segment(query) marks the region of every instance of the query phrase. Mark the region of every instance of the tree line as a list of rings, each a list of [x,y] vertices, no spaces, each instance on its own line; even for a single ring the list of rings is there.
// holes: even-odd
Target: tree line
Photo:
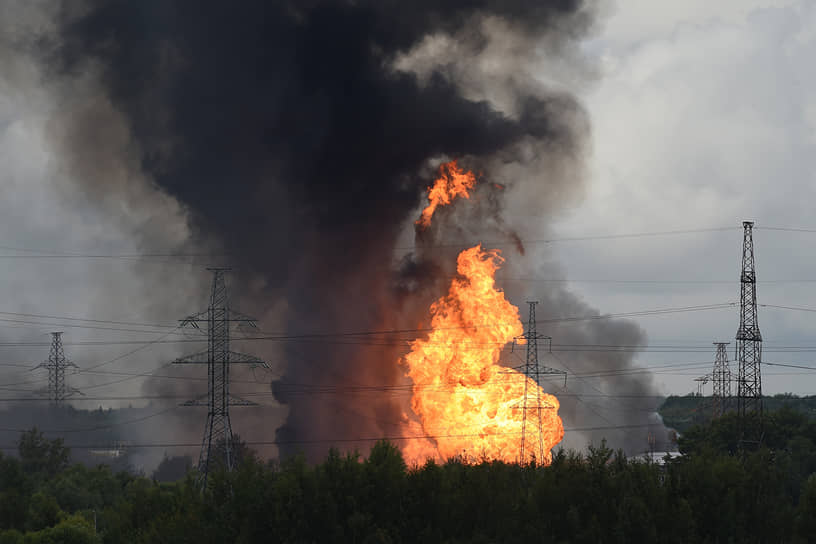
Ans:
[[[768,415],[763,423],[764,435],[762,447],[746,448],[740,444],[740,422],[733,414],[693,428],[680,437],[681,457],[658,462],[630,458],[599,443],[582,452],[556,450],[550,466],[519,465],[496,462],[471,463],[459,459],[408,467],[395,445],[378,442],[365,457],[332,449],[323,462],[310,466],[301,455],[278,462],[262,461],[246,450],[236,471],[229,473],[217,470],[210,476],[207,489],[199,489],[193,469],[177,482],[162,482],[158,472],[151,477],[108,468],[69,464],[69,451],[60,439],[50,440],[34,429],[20,435],[17,454],[0,456],[0,544],[69,543],[248,542],[358,542],[363,543],[456,542],[809,542],[816,532],[816,424],[798,411],[783,409]],[[173,463],[189,469],[189,462],[168,459],[165,468]]]

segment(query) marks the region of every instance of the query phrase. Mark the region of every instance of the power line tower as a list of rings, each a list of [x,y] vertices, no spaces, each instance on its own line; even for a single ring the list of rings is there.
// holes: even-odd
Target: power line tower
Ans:
[[[182,406],[207,406],[208,414],[198,463],[199,481],[202,487],[206,487],[208,474],[214,461],[219,458],[225,470],[230,471],[234,468],[233,436],[229,411],[229,406],[251,406],[257,404],[230,395],[230,365],[235,364],[246,364],[268,368],[267,364],[259,358],[230,350],[230,333],[232,325],[236,323],[256,327],[255,319],[230,309],[224,275],[230,268],[207,268],[214,273],[209,306],[207,310],[186,318],[180,323],[199,329],[201,323],[206,323],[208,338],[208,350],[173,360],[174,364],[206,364],[208,371],[208,392],[206,401],[201,398],[184,402]]]
[[[526,332],[521,336],[526,342],[526,360],[523,366],[523,374],[529,379],[525,379],[522,413],[522,426],[519,463],[525,463],[529,449],[533,449],[532,455],[539,461],[544,459],[544,447],[542,429],[542,410],[550,410],[554,407],[548,404],[542,405],[539,377],[543,375],[563,375],[566,382],[566,372],[548,367],[539,365],[538,356],[538,340],[543,339],[551,343],[551,337],[538,334],[536,328],[535,306],[539,303],[535,301],[528,301],[529,309],[529,317]],[[527,428],[530,424],[535,425],[534,432],[534,439],[537,443],[530,448]],[[534,396],[529,394],[530,379],[537,385]],[[528,411],[535,414],[532,421],[528,422]]]
[[[713,382],[713,391],[714,417],[719,417],[725,414],[728,410],[731,397],[731,375],[726,347],[728,342],[715,342],[716,352],[714,367],[712,372]]]
[[[78,368],[74,363],[66,359],[62,342],[62,332],[51,332],[52,338],[50,351],[48,360],[36,366],[35,368],[46,368],[48,371],[48,393],[49,399],[52,405],[61,405],[66,399],[79,391],[68,386],[65,377],[65,371],[67,367]]]
[[[711,375],[705,375],[695,378],[694,380],[697,384],[697,397],[704,397],[704,390],[703,392],[704,386],[711,380]]]
[[[742,258],[740,312],[740,323],[736,335],[736,358],[738,362],[738,412],[743,425],[743,440],[749,442],[758,442],[761,436],[761,424],[763,408],[761,384],[761,362],[762,338],[758,324],[756,294],[756,276],[752,230],[754,223],[750,221],[743,221],[744,235]],[[753,413],[760,425],[753,425],[748,429],[747,422],[748,416]]]

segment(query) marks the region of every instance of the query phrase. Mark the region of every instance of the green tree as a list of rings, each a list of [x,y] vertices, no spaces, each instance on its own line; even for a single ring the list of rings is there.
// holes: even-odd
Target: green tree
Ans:
[[[806,542],[813,538],[816,533],[816,473],[810,475],[803,485],[802,491],[796,514],[796,532],[798,537]]]
[[[192,468],[192,457],[188,455],[167,457],[166,453],[164,457],[152,474],[152,479],[159,482],[168,482],[177,481],[183,479]]]
[[[51,495],[40,491],[31,496],[26,524],[27,529],[31,531],[37,531],[55,525],[59,520],[62,513],[56,499]]]
[[[27,515],[28,489],[27,480],[18,459],[4,456],[0,453],[0,529],[23,529]]]
[[[79,515],[67,517],[54,526],[35,532],[26,534],[22,540],[23,544],[100,544],[103,542],[96,533],[92,524]]]
[[[22,433],[18,443],[18,449],[23,469],[27,473],[48,477],[52,477],[68,467],[70,455],[69,449],[64,446],[62,439],[48,440],[37,428]]]
[[[24,536],[21,532],[15,529],[9,529],[11,530],[0,531],[0,544],[22,544]]]

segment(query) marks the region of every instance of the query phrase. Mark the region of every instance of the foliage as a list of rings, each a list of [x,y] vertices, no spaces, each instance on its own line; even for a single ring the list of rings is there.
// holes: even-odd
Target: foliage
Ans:
[[[69,450],[63,444],[62,439],[50,440],[45,438],[43,433],[34,428],[21,434],[18,444],[18,450],[23,468],[26,472],[46,477],[52,477],[67,467],[69,462]]]
[[[178,456],[168,457],[165,453],[164,457],[152,474],[152,479],[159,482],[167,482],[182,480],[192,468],[193,465],[191,456]]]
[[[603,443],[589,447],[585,453],[556,450],[550,466],[523,466],[494,462],[468,463],[461,459],[407,467],[397,447],[384,441],[374,445],[367,457],[331,450],[324,462],[312,467],[300,456],[277,463],[264,463],[251,454],[244,455],[236,472],[213,472],[203,493],[197,486],[193,471],[177,482],[166,483],[101,467],[65,466],[59,441],[48,441],[34,431],[26,433],[27,452],[19,458],[0,456],[0,544],[52,543],[255,542],[584,542],[807,542],[816,531],[816,426],[800,412],[782,410],[766,418],[765,445],[751,450],[739,447],[739,421],[731,416],[688,431],[679,442],[685,455],[662,464],[629,459]]]
[[[658,412],[666,425],[683,433],[695,425],[711,422],[714,417],[714,409],[715,403],[713,397],[691,394],[684,396],[668,396],[659,408]],[[816,421],[816,396],[799,396],[789,393],[763,397],[764,410],[768,414],[784,409],[800,413],[810,419]],[[736,408],[732,404],[731,409]]]

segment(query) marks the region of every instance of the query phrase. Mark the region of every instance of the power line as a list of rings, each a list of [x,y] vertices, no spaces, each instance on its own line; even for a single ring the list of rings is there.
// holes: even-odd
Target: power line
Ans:
[[[774,363],[763,361],[763,364],[771,366],[775,366],[793,368],[804,369],[814,371],[816,371],[816,367],[797,365],[793,364],[779,363]]]
[[[670,397],[682,397],[685,395],[671,394],[626,394],[604,393],[597,389],[598,393],[578,393],[564,388],[556,394],[556,398],[572,398],[576,397],[583,398],[626,399],[664,399]],[[76,400],[83,401],[114,401],[163,400],[175,400],[186,399],[190,395],[172,394],[164,395],[148,395],[114,396],[84,397]],[[8,402],[12,403],[19,402],[49,402],[41,397],[9,397],[7,398],[0,398],[0,402]],[[243,392],[241,396],[258,398],[275,396],[275,391],[253,391]],[[330,392],[324,391],[307,392],[314,395],[330,394],[348,394],[349,392],[334,391]],[[804,367],[811,371],[816,371],[816,367]],[[813,395],[799,395],[799,398],[805,398]],[[802,373],[795,373],[792,375],[802,375]],[[737,378],[732,378],[733,383]],[[790,366],[788,365],[776,365],[780,366]],[[405,393],[410,394],[410,390]],[[399,422],[390,422],[396,424]]]
[[[490,436],[497,436],[518,435],[520,432],[505,432],[487,433],[481,432],[469,434],[407,435],[398,435],[373,437],[297,440],[281,440],[249,441],[243,442],[249,446],[292,445],[300,445],[365,442],[417,440],[447,438],[464,438]],[[604,430],[615,430],[654,427],[656,423],[647,423],[646,424],[614,425],[565,428],[565,432],[588,432]],[[127,443],[123,446],[130,449],[155,448],[171,448],[180,447],[189,448],[199,446],[199,443],[166,442],[162,443]],[[73,449],[97,449],[106,448],[110,444],[80,445],[70,445],[66,446]],[[0,446],[1,450],[16,450],[18,446]]]
[[[778,231],[787,232],[813,233],[816,233],[816,229],[806,228],[779,227],[756,226],[755,229],[760,230]]]
[[[77,324],[73,323],[53,322],[43,322],[20,319],[0,318],[0,322],[5,322],[21,324],[39,325],[51,328],[59,327],[64,328],[75,328],[97,330],[104,330],[122,332],[133,332],[145,334],[152,334],[164,332],[165,331],[159,331],[143,329],[139,329],[116,327],[109,327],[98,325]],[[173,334],[181,334],[174,331]]]
[[[229,253],[207,253],[163,252],[141,253],[103,253],[69,252],[8,246],[0,246],[0,250],[17,252],[25,254],[0,254],[0,259],[114,259],[130,261],[137,260],[151,261],[157,259],[208,259],[234,257]],[[533,239],[516,239],[500,241],[464,243],[460,242],[413,246],[398,246],[393,249],[404,250],[452,247],[458,248],[478,243],[491,246],[515,245],[519,242],[526,244],[548,244],[583,241],[593,241],[667,236],[732,231],[738,227],[722,226],[717,227],[655,231],[646,231],[614,234],[573,236]],[[757,230],[809,233],[816,233],[816,229],[804,228],[756,226]],[[166,264],[172,261],[158,261]]]
[[[575,372],[570,369],[569,376],[575,378],[600,378],[624,376],[641,373],[663,374],[678,370],[689,370],[705,368],[711,365],[711,361],[696,361],[692,362],[674,362],[655,365],[634,366],[581,372]],[[382,390],[405,389],[442,386],[446,385],[433,383],[419,384],[408,383],[404,384],[365,384],[343,385],[318,385],[294,383],[282,384],[282,386],[290,386],[286,392],[309,391],[313,388],[321,388],[325,390],[344,392],[355,390]],[[170,365],[164,365],[146,372],[138,373],[119,371],[85,371],[90,374],[121,376],[129,378],[136,378],[140,377],[189,381],[207,381],[202,377],[155,374],[155,372]],[[40,382],[41,380],[3,385],[0,389],[22,392],[30,392],[30,390],[12,390],[9,386]],[[816,367],[811,367],[781,363],[765,363],[770,365],[787,366],[809,370],[816,370]],[[256,385],[266,382],[255,380],[232,380],[232,383]],[[86,389],[105,386],[118,381],[86,387]],[[566,367],[562,360],[556,357],[554,353],[549,353]],[[268,377],[282,377],[278,374],[272,374]],[[448,385],[455,383],[451,381]]]
[[[170,333],[175,331],[169,331],[153,341],[148,342],[136,348],[125,353],[92,366],[83,369],[79,369],[77,373],[93,373],[94,370],[121,360],[134,354],[167,337]],[[89,385],[85,388],[86,390],[124,382],[133,378],[126,378],[102,384]],[[30,380],[11,384],[5,384],[5,386],[22,385],[33,383],[37,383],[43,380]],[[8,389],[8,387],[0,386],[0,389]],[[162,368],[169,365],[163,365],[154,371]],[[137,377],[140,375],[135,375],[132,377]]]
[[[179,327],[176,323],[159,324],[155,323],[150,323],[127,321],[122,321],[71,316],[53,315],[16,312],[0,311],[0,315],[5,315],[63,320],[70,321],[77,321],[97,323],[127,325],[156,328],[160,327],[177,329]]]
[[[409,383],[403,384],[381,384],[321,385],[291,383],[280,385],[286,387],[285,394],[352,394],[356,392],[401,391],[408,392],[418,388],[443,388],[456,382],[438,384],[434,383],[420,384]],[[608,377],[621,376],[639,373],[663,373],[668,370],[697,368],[709,365],[709,362],[692,362],[688,363],[673,363],[640,367],[631,367],[570,374],[574,378]],[[144,377],[190,381],[204,381],[208,378],[167,375],[158,375],[152,373],[170,365],[164,365],[151,371],[143,373],[135,373],[112,371],[89,371],[95,373],[106,375],[121,375],[130,378]],[[23,385],[35,382],[22,382],[0,386],[0,390],[24,393],[30,393],[34,391],[22,389],[12,389],[8,386]],[[230,380],[234,383],[257,385],[261,383],[256,380]],[[137,397],[124,397],[124,401],[150,398],[162,398],[157,396],[139,396]],[[119,381],[93,385],[83,388],[87,390],[119,382]],[[78,400],[91,400],[90,396]],[[116,400],[113,396],[106,400]],[[513,380],[509,376],[506,380]]]
[[[791,306],[776,305],[768,304],[758,304],[758,306],[763,307],[779,309],[784,309],[797,311],[808,312],[816,312],[816,309],[803,307]]]
[[[26,253],[26,255],[16,255],[0,254],[0,258],[13,258],[48,259],[62,258],[69,259],[110,259],[133,260],[168,258],[183,258],[187,259],[198,258],[217,258],[226,257],[229,255],[223,255],[204,253],[163,252],[145,253],[96,253],[70,252],[42,249],[26,248],[6,246],[0,246],[0,250]]]
[[[614,284],[653,284],[657,285],[670,284],[734,284],[733,280],[717,279],[700,279],[696,280],[682,279],[612,279],[608,278],[598,279],[576,278],[545,278],[523,277],[519,278],[509,277],[503,277],[498,273],[495,281],[500,282],[510,281],[514,282],[537,283],[591,283]],[[758,280],[757,284],[780,284],[803,283],[816,283],[816,279],[799,278],[801,279],[784,279]]]
[[[616,313],[598,314],[582,316],[569,316],[539,320],[545,323],[560,323],[658,315],[726,309],[735,306],[734,302],[679,307],[672,307]],[[269,333],[258,336],[241,337],[241,341],[281,341],[347,337],[386,335],[431,332],[432,328],[412,328],[410,329],[398,329],[344,332],[294,334],[290,333]],[[202,342],[202,339],[146,340],[79,341],[65,344],[75,346],[92,346],[125,345],[165,343],[189,343]],[[42,346],[49,344],[41,342],[0,342],[0,346],[9,347]],[[482,325],[454,327],[448,327],[452,329],[466,329],[487,328],[502,325],[499,323]],[[168,334],[175,332],[171,330]]]
[[[136,260],[173,259],[206,259],[235,257],[229,253],[214,254],[210,253],[159,252],[147,253],[101,253],[73,252],[6,246],[0,246],[0,250],[24,253],[24,255],[8,254],[0,254],[0,258],[5,259],[116,259],[129,261]],[[525,244],[539,244],[560,243],[578,241],[603,240],[650,237],[668,236],[734,230],[734,227],[713,227],[709,228],[643,232],[597,235],[590,235],[543,239],[508,240],[499,242],[487,242],[482,245],[516,245],[519,240]],[[430,247],[461,247],[469,244],[457,243],[441,243],[430,246],[420,246],[424,249]],[[414,249],[418,246],[404,246],[394,248],[399,250],[408,249]]]
[[[138,322],[45,314],[0,311],[0,315],[46,319],[54,319],[62,321],[75,321],[107,325],[125,325],[141,327],[172,329],[175,333],[179,328],[178,324]],[[686,312],[725,308],[737,304],[732,302],[683,307],[663,308],[587,316],[557,318],[546,320],[550,322],[569,320],[603,319],[656,314]],[[734,283],[726,280],[607,280],[559,280],[543,279],[539,280],[520,278],[515,281],[567,282],[571,281],[630,283]],[[125,328],[98,327],[90,325],[83,325],[10,319],[0,317],[0,321],[47,326],[58,326],[158,334],[166,331],[161,331]],[[421,332],[432,330],[424,327],[424,329],[404,329],[384,331],[370,331],[339,333],[322,333],[302,335],[285,335],[285,333],[267,333],[272,336],[289,337],[342,336],[354,336],[375,334]],[[760,307],[816,312],[816,308],[808,308],[769,304],[759,304]],[[815,280],[767,280],[756,283],[791,282],[816,282]]]
[[[165,414],[178,408],[178,406],[174,406],[155,413],[121,422],[114,423],[83,428],[67,429],[38,429],[45,433],[65,433],[88,432],[113,428],[122,426],[143,421]],[[18,429],[2,428],[0,431],[7,432],[24,432],[28,429]]]
[[[709,232],[732,231],[737,227],[727,226],[695,229],[686,229],[612,234],[598,235],[590,235],[554,238],[536,239],[510,239],[502,241],[478,242],[465,243],[461,242],[452,243],[442,242],[434,244],[414,246],[399,246],[393,249],[400,250],[407,250],[437,248],[456,248],[469,247],[479,244],[492,247],[511,246],[516,247],[520,241],[524,245],[535,244],[547,244],[584,241],[593,241],[636,238],[668,236],[704,233]]]

